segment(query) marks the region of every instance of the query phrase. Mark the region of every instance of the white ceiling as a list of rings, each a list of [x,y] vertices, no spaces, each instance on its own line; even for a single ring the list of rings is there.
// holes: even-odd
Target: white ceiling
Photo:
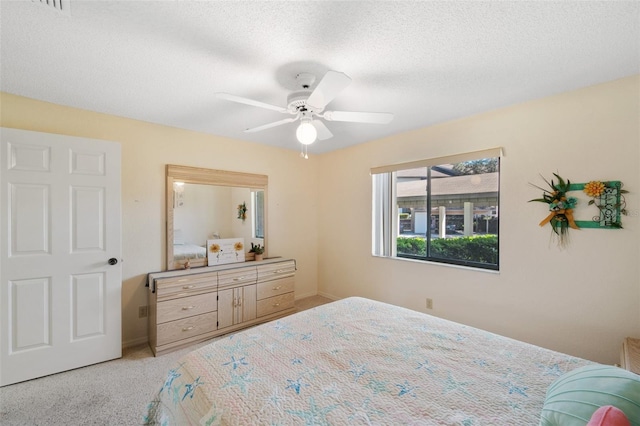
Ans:
[[[132,1],[62,0],[62,6],[70,6],[70,13],[62,13],[35,0],[0,0],[0,91],[78,108],[296,150],[301,148],[295,137],[296,122],[251,134],[242,130],[285,118],[277,112],[217,99],[215,92],[226,92],[284,107],[298,72],[313,72],[319,81],[327,70],[343,71],[354,80],[326,109],[332,110],[390,112],[396,115],[390,125],[326,122],[335,137],[310,145],[309,153],[321,153],[480,112],[640,73],[640,1],[513,1],[424,1],[420,2],[376,1]]]

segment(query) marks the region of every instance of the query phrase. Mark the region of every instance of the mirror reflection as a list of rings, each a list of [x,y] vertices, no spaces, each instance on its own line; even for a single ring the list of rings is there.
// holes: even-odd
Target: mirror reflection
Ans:
[[[267,246],[267,215],[266,208],[268,177],[264,175],[172,165],[166,165],[166,213],[167,223],[166,244],[167,266],[168,270],[203,266],[207,266],[207,240],[218,239],[243,238],[247,253],[251,247],[251,243],[265,247],[265,257]]]
[[[251,243],[264,245],[264,191],[248,188],[185,183],[177,181],[174,185],[173,246],[174,262],[183,262],[187,260],[205,259],[207,255],[206,248],[206,239],[231,238],[244,238],[245,244],[250,247]]]

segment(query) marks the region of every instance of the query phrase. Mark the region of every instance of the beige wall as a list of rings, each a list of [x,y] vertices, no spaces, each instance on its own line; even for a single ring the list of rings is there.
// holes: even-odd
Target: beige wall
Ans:
[[[358,294],[425,312],[425,298],[433,298],[433,314],[553,349],[605,363],[617,363],[621,340],[628,335],[640,336],[640,219],[639,214],[640,170],[640,79],[636,76],[463,119],[395,136],[327,154],[320,158],[320,170],[332,170],[321,177],[318,243],[319,292],[335,299]],[[489,148],[503,146],[505,154],[501,164],[500,249],[500,273],[492,273],[425,263],[371,257],[371,239],[371,167]],[[539,174],[549,178],[554,171],[576,183],[592,180],[621,180],[630,192],[626,197],[631,216],[623,217],[623,230],[588,229],[571,232],[570,247],[561,251],[550,240],[550,227],[540,228],[537,223],[547,215],[544,204],[526,202],[542,194],[528,183],[545,186]]]
[[[554,349],[605,363],[618,362],[619,344],[625,335],[640,336],[640,223],[638,194],[640,190],[640,77],[633,77],[436,126],[301,160],[296,151],[289,151],[54,105],[0,93],[0,126],[118,141],[122,144],[123,214],[123,338],[125,345],[146,342],[146,321],[137,318],[137,307],[146,304],[145,273],[164,268],[164,167],[167,163],[269,174],[269,254],[294,257],[298,260],[297,298],[320,293],[336,299],[357,294],[425,312],[425,297],[434,299],[433,314]],[[371,190],[370,167],[489,148],[497,146],[506,149],[502,164],[500,274],[424,263],[371,257]],[[571,245],[563,251],[550,242],[550,229],[536,226],[546,214],[544,205],[526,202],[540,193],[528,183],[541,184],[540,173],[547,177],[555,171],[577,183],[595,179],[624,181],[628,190],[627,201],[631,216],[623,217],[624,230],[583,230],[571,233]]]
[[[137,316],[138,306],[147,305],[146,273],[164,269],[165,262],[165,207],[164,176],[166,163],[269,175],[268,216],[268,251],[270,256],[294,257],[297,261],[296,296],[301,297],[317,294],[317,198],[314,192],[318,159],[313,156],[308,160],[301,159],[298,152],[270,147],[218,137],[45,103],[3,93],[0,96],[0,126],[6,127],[116,141],[122,144],[122,163],[123,285],[122,292],[123,344],[128,345],[147,342],[147,322]]]

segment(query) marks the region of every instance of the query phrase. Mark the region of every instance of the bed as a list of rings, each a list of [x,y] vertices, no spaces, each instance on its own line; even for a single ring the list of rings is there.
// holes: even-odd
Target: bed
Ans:
[[[205,259],[207,256],[207,251],[205,247],[192,244],[174,244],[173,249],[174,260],[177,261],[191,259]]]
[[[348,424],[493,425],[538,425],[547,388],[564,373],[594,363],[404,308],[362,298],[348,298],[305,311],[224,337],[185,356],[170,370],[165,381],[149,405],[144,419],[146,424],[192,425],[209,424],[339,425]]]
[[[198,245],[190,243],[186,243],[182,229],[174,229],[173,238],[173,257],[174,261],[183,261],[189,259],[203,259],[207,258],[207,250],[205,245]]]

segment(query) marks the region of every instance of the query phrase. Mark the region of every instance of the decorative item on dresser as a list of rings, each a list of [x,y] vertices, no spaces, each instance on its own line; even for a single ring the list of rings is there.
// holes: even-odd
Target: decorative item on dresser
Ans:
[[[640,338],[635,338],[627,337],[623,342],[622,346],[621,355],[621,367],[632,372],[640,375]]]
[[[264,257],[265,248],[263,245],[251,243],[251,248],[249,252],[253,254],[254,256],[252,260],[258,261],[262,261]]]
[[[294,312],[294,293],[296,264],[294,259],[273,258],[257,263],[249,264],[241,263],[163,272],[148,274],[150,297],[149,338],[151,347],[155,356],[223,334],[290,314]]]

